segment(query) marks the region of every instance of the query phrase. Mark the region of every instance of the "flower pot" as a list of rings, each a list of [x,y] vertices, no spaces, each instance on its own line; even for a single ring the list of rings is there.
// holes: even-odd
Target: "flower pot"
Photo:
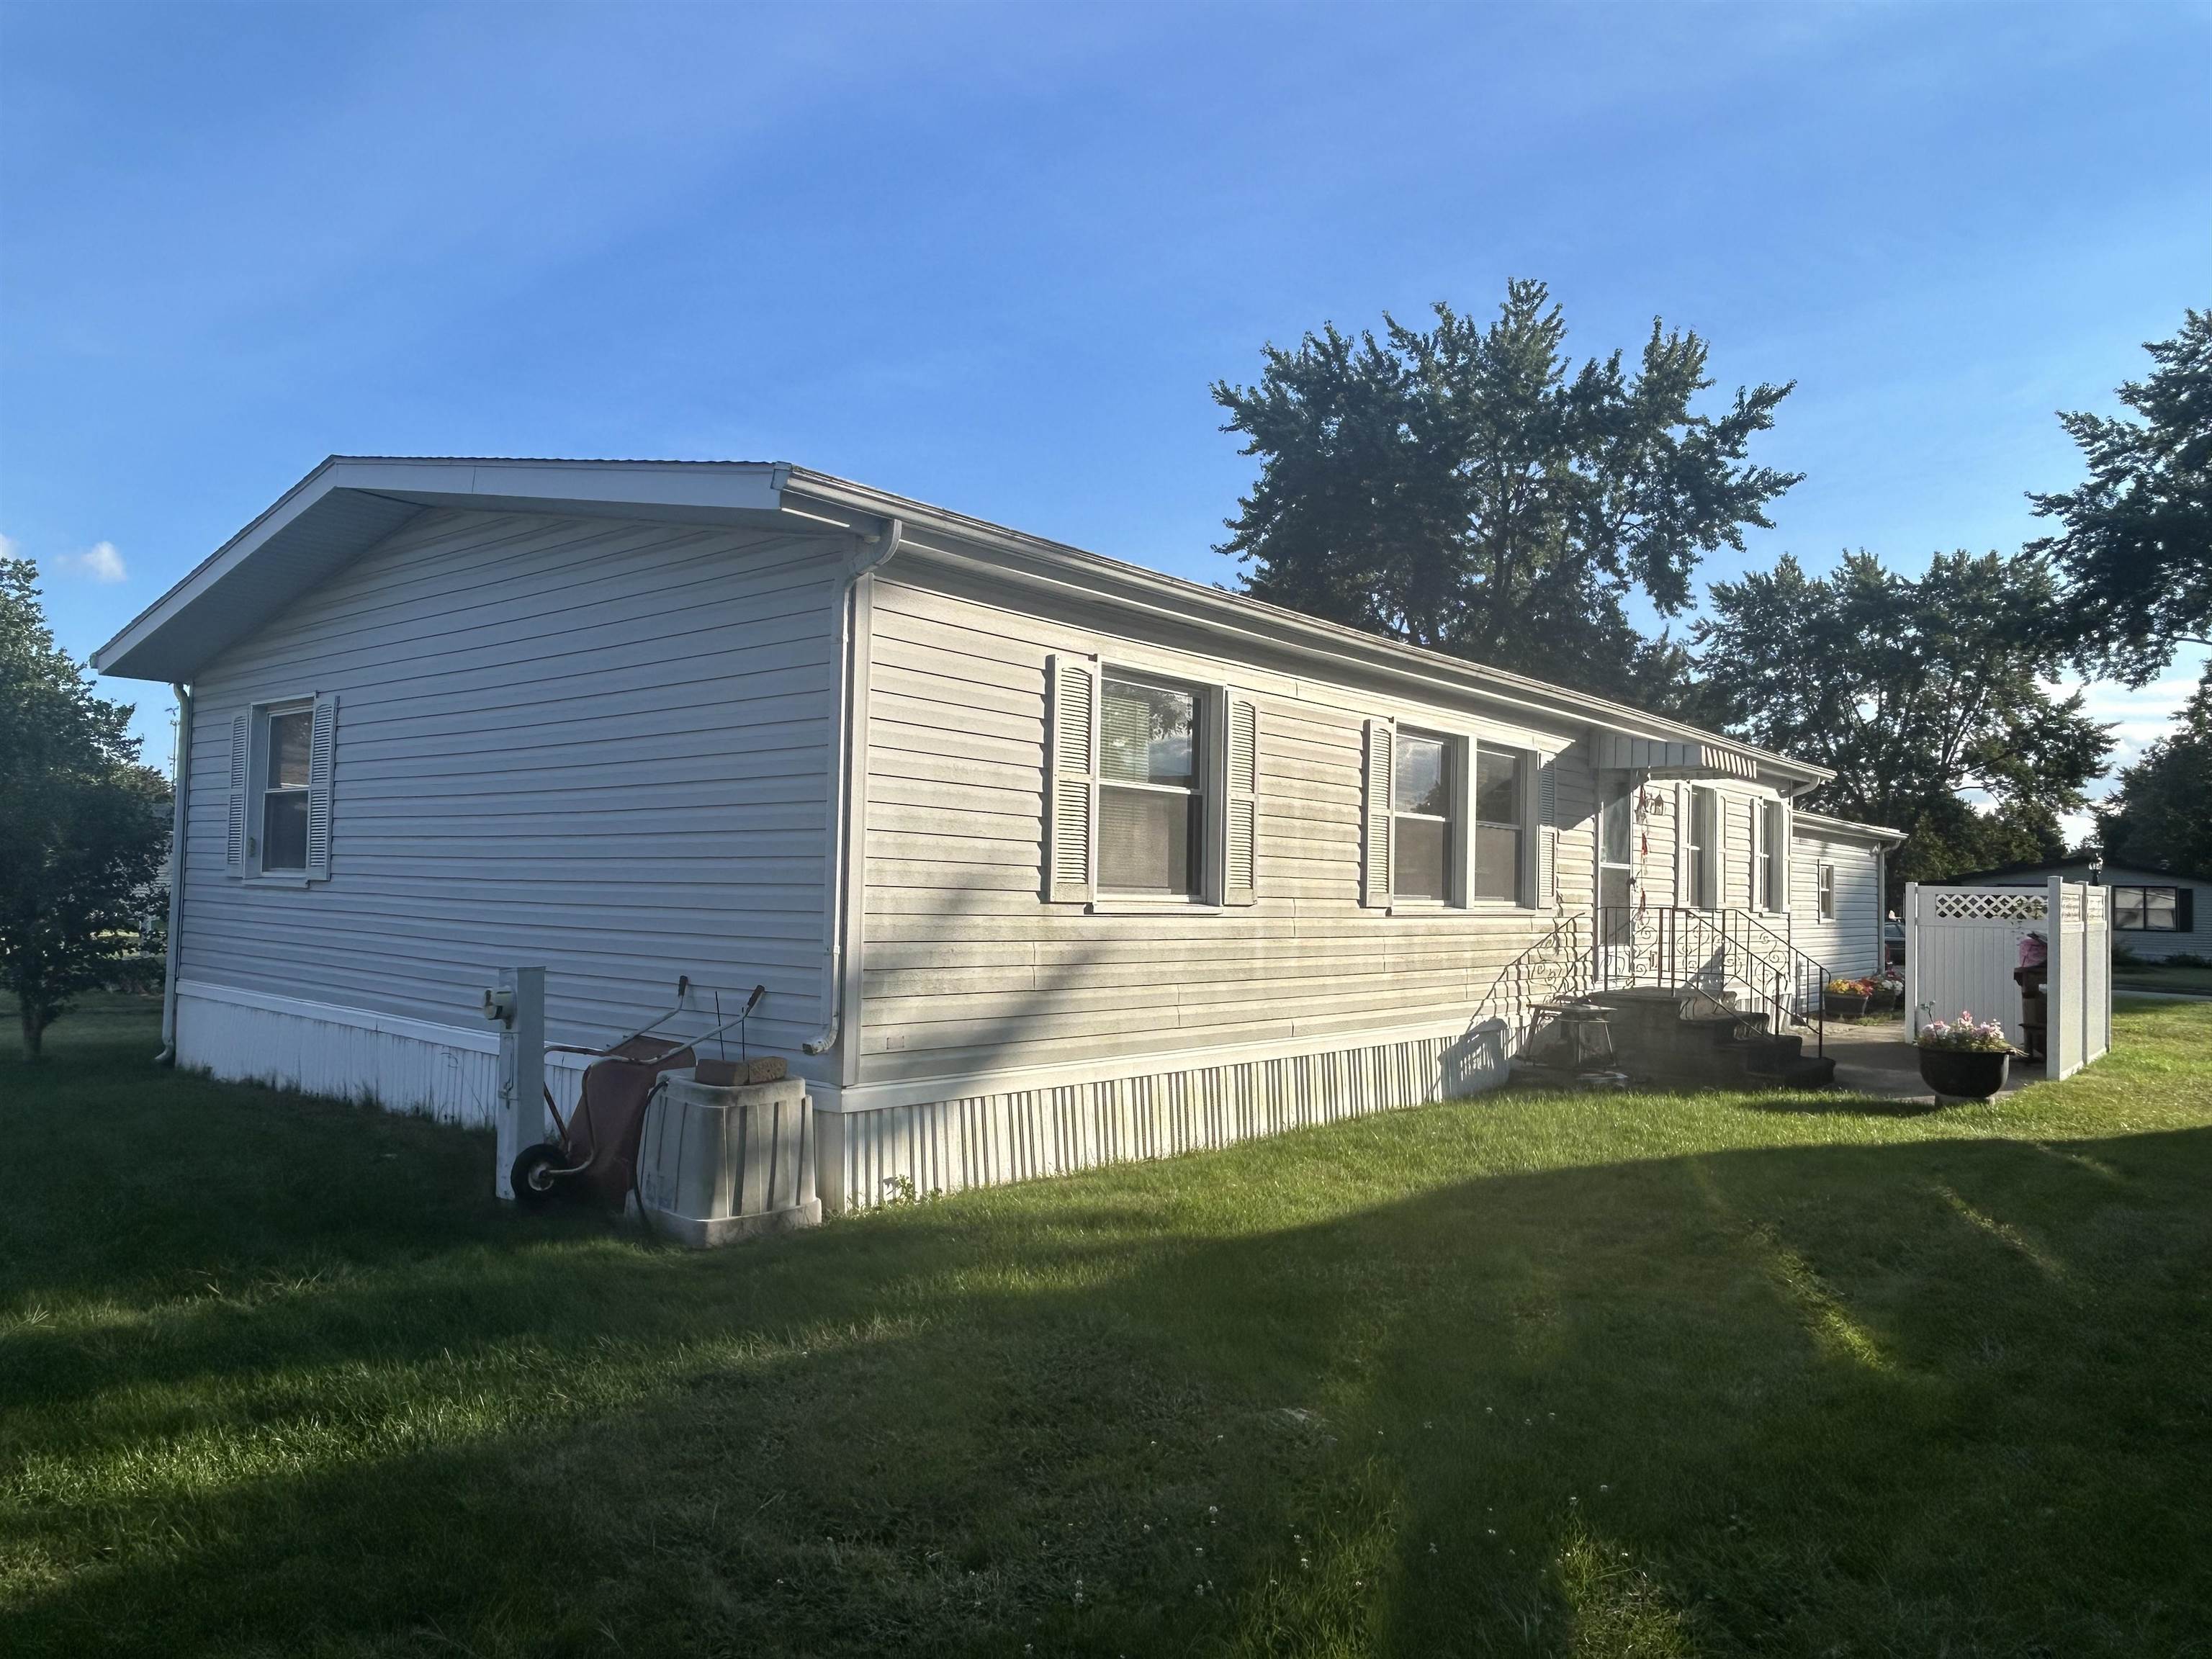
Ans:
[[[1847,994],[1830,991],[1824,993],[1824,1010],[1827,1017],[1855,1018],[1863,1017],[1869,1011],[1869,997],[1863,994]]]
[[[2008,1076],[2010,1051],[1947,1049],[1922,1047],[1917,1050],[1921,1079],[1939,1096],[1981,1100],[1990,1099],[2002,1089]]]

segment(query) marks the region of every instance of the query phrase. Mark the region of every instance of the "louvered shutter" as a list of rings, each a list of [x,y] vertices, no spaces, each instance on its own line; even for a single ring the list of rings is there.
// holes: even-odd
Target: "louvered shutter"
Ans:
[[[1395,723],[1384,719],[1366,721],[1363,780],[1364,835],[1361,902],[1366,908],[1387,908],[1390,902],[1393,830],[1391,814],[1395,762]]]
[[[1224,694],[1224,761],[1223,885],[1222,902],[1229,905],[1250,905],[1256,900],[1256,816],[1258,787],[1257,706],[1251,696],[1231,690]]]
[[[226,817],[226,872],[232,877],[242,877],[246,872],[246,815],[252,723],[251,714],[240,713],[233,720]]]
[[[2195,919],[2194,915],[2196,890],[2188,884],[2179,884],[2176,889],[2176,932],[2183,933],[2195,933]]]
[[[1090,902],[1096,896],[1096,834],[1100,678],[1098,658],[1057,653],[1048,660],[1048,702],[1046,897],[1054,902]]]
[[[1778,909],[1787,912],[1795,910],[1791,854],[1794,840],[1794,805],[1786,796],[1778,801],[1772,817],[1777,843],[1775,849],[1778,892]]]
[[[1558,908],[1558,848],[1559,841],[1557,763],[1553,757],[1535,757],[1537,767],[1536,892],[1535,902],[1538,908],[1550,909]]]
[[[335,694],[318,694],[312,711],[306,873],[309,880],[329,879],[336,710],[338,702]]]

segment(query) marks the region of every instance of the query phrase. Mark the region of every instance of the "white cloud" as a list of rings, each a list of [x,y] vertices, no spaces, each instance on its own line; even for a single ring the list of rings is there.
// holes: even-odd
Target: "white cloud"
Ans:
[[[2084,713],[2112,728],[2113,746],[2107,757],[2106,776],[2092,781],[2087,791],[2094,800],[2108,797],[2116,789],[2118,772],[2141,758],[2145,748],[2170,732],[2181,709],[2197,688],[2206,665],[2208,653],[2193,647],[2183,650],[2161,678],[2139,689],[2106,681],[2066,681],[2048,688],[2060,696],[2079,690],[2084,693]],[[2077,843],[2094,830],[2094,820],[2087,811],[2062,815],[2061,823],[2070,842]]]
[[[60,556],[52,562],[56,568],[64,572],[83,575],[100,584],[114,584],[125,581],[128,574],[125,562],[112,543],[103,540],[82,552]]]
[[[17,556],[17,544],[12,538],[0,533],[0,559],[12,558]]]

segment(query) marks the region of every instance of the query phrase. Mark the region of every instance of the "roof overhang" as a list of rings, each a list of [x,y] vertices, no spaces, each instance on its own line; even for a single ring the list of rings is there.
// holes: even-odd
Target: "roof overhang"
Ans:
[[[1757,757],[1741,747],[1710,739],[1659,739],[1616,732],[1601,733],[1595,748],[1594,763],[1601,769],[1637,769],[1654,778],[1696,778],[1728,777],[1756,781],[1759,769]]]
[[[1885,847],[1895,847],[1908,839],[1908,833],[1887,827],[1839,818],[1801,810],[1793,814],[1794,825],[1820,834],[1864,840]]]
[[[1585,693],[1393,641],[786,463],[331,457],[92,656],[99,672],[148,680],[187,681],[223,649],[253,633],[311,588],[425,510],[448,508],[729,525],[802,533],[872,536],[893,518],[902,525],[898,558],[929,560],[978,574],[992,582],[1194,627],[1243,648],[1293,657],[1304,665],[1400,686],[1413,695],[1461,694],[1594,730],[1601,739],[1705,775],[1764,779],[1796,793],[1830,780],[1828,769]]]
[[[251,635],[309,590],[425,510],[450,508],[767,526],[784,522],[779,507],[787,467],[780,464],[585,462],[332,457],[326,460],[92,655],[100,673],[157,681],[185,680],[228,646]]]

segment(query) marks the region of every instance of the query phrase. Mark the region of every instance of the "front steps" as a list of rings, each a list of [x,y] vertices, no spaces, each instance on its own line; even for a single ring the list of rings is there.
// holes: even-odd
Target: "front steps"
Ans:
[[[1834,1082],[1835,1063],[1832,1058],[1804,1054],[1802,1036],[1769,1031],[1767,1015],[1735,1010],[1732,998],[1692,991],[1638,988],[1595,993],[1585,1000],[1605,1010],[1614,1050],[1613,1067],[1636,1081],[1674,1088],[1825,1087]],[[1516,1060],[1515,1077],[1528,1081],[1567,1083],[1574,1080],[1560,1068]]]

